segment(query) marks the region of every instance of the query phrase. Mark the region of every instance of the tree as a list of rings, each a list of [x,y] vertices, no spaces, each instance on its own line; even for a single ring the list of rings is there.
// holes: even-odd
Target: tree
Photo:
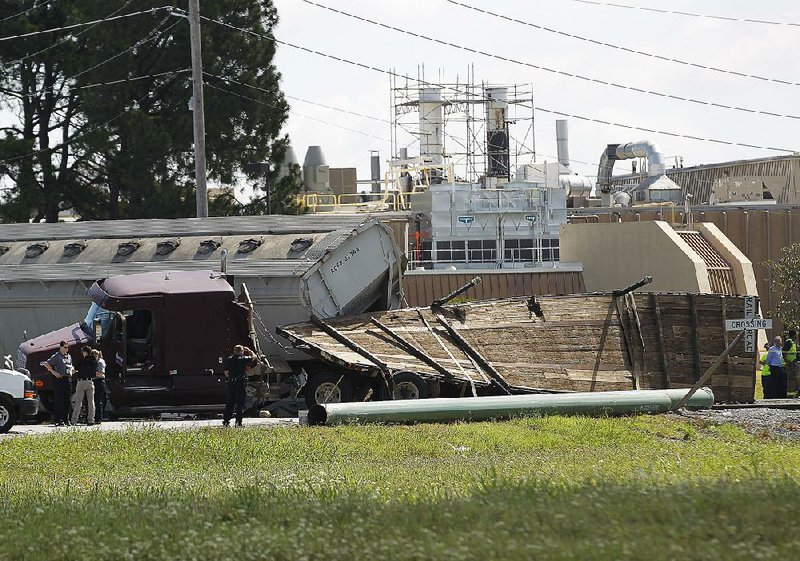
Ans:
[[[800,243],[782,248],[779,258],[765,262],[771,276],[774,303],[772,307],[775,315],[786,327],[800,327],[800,264],[796,257],[800,251]]]
[[[3,81],[3,100],[17,109],[21,125],[7,132],[0,144],[0,172],[11,179],[12,188],[0,208],[0,214],[6,221],[33,218],[57,219],[58,208],[72,208],[85,219],[193,216],[195,211],[192,117],[188,104],[191,95],[189,31],[186,19],[164,9],[160,0],[129,0],[113,12],[103,0],[60,0],[11,20],[18,30],[45,29],[138,12],[146,13],[74,30],[62,44],[64,33],[45,34],[34,42],[14,41],[14,53],[0,52],[0,68],[12,71]],[[205,19],[202,24],[203,60],[207,84],[205,100],[209,180],[230,185],[246,162],[270,160],[277,169],[289,139],[279,136],[289,108],[279,88],[280,76],[274,67],[275,43],[268,38],[278,19],[271,0],[220,0],[202,5],[203,16],[259,35],[243,32]],[[47,77],[43,60],[51,63],[59,98],[50,114],[39,118],[19,98],[25,95],[23,73],[29,66],[36,78],[34,92],[38,92]],[[34,5],[32,0],[3,3],[0,18]],[[218,214],[240,214],[240,205],[222,201],[209,209]],[[57,125],[65,131],[56,151],[43,131]],[[288,193],[300,191],[299,175],[289,174],[282,188]],[[24,125],[34,115],[34,131],[27,133]],[[181,0],[175,12],[186,9],[186,1]],[[61,10],[50,16],[51,4]],[[54,178],[44,181],[49,168]],[[39,158],[24,155],[38,151]],[[291,212],[292,204],[282,209]]]

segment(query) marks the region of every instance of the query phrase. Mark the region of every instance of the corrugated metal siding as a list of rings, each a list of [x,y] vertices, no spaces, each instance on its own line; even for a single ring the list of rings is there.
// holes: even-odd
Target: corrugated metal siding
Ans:
[[[558,271],[540,272],[528,271],[488,272],[426,272],[408,272],[404,278],[404,289],[409,306],[428,306],[434,300],[445,296],[466,284],[476,276],[480,276],[483,282],[466,293],[465,299],[478,300],[537,295],[566,295],[586,292],[582,271]]]
[[[666,173],[667,177],[683,188],[683,194],[692,193],[695,202],[706,203],[710,201],[713,186],[716,181],[737,178],[756,178],[760,177],[785,178],[780,185],[780,193],[772,193],[779,204],[793,204],[800,203],[800,156],[786,156],[724,163],[684,168],[668,169]],[[638,174],[618,176],[612,179],[612,185],[616,186],[635,185],[640,183],[645,176]]]
[[[392,215],[348,215],[330,214],[321,219],[318,215],[215,217],[205,218],[128,220],[22,224],[0,224],[0,241],[24,241],[120,238],[186,236],[218,235],[279,234],[312,233],[329,232],[343,228],[354,228],[372,218],[389,219]]]

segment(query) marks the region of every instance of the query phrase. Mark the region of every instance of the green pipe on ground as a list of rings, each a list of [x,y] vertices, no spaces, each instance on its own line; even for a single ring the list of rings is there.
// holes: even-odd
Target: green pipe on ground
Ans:
[[[646,390],[524,395],[412,400],[319,404],[310,408],[308,415],[309,425],[332,425],[343,424],[475,421],[495,419],[505,419],[522,416],[561,415],[608,416],[649,413],[663,413],[671,410],[689,390]],[[700,388],[686,404],[687,408],[708,408],[714,403],[714,396],[709,388]]]

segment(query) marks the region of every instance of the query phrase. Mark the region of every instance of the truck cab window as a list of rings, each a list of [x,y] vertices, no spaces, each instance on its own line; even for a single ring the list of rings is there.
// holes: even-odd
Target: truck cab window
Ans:
[[[153,316],[151,310],[133,310],[129,315],[126,311],[127,335],[126,349],[127,361],[127,366],[133,368],[142,368],[153,364],[154,339],[153,338]]]

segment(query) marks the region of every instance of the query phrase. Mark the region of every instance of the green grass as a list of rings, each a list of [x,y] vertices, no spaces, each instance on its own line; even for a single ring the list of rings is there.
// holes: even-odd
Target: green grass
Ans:
[[[732,426],[706,427],[659,417],[599,419],[553,417],[498,423],[411,426],[172,431],[148,429],[117,433],[76,432],[0,440],[0,559],[145,559],[365,559],[785,559],[794,558],[800,546],[800,445],[747,434]]]

